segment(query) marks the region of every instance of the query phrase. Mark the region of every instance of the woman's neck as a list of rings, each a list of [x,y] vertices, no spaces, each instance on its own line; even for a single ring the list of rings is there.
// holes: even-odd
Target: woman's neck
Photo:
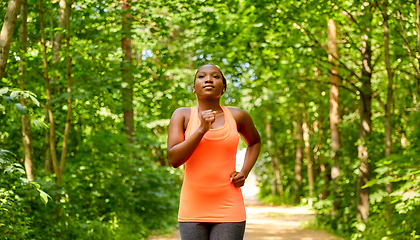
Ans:
[[[223,111],[221,109],[219,100],[215,101],[216,100],[206,101],[200,100],[199,99],[198,104],[199,111],[211,110],[219,112]]]

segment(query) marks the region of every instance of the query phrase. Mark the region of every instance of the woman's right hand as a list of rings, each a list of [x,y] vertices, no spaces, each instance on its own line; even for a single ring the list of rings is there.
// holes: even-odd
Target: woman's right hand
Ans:
[[[206,133],[211,127],[211,126],[215,121],[217,112],[212,110],[206,110],[201,112],[201,126],[200,126]]]

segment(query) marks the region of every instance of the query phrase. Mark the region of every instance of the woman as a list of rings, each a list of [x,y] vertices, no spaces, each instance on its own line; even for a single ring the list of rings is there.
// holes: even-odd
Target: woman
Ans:
[[[180,108],[174,111],[169,125],[167,150],[170,164],[175,168],[185,164],[185,175],[181,193],[178,221],[182,240],[203,240],[207,239],[222,240],[242,240],[244,235],[246,217],[241,188],[257,159],[260,151],[260,137],[249,114],[238,108],[225,107],[220,105],[220,98],[226,90],[226,80],[219,68],[209,63],[199,68],[196,73],[193,88],[198,100],[198,106],[190,108]],[[236,153],[239,140],[238,132],[247,145],[247,149],[243,166],[240,172],[236,172]]]

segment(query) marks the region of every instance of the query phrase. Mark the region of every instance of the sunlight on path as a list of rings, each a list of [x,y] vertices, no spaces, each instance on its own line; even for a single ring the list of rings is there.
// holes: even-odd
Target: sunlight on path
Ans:
[[[341,240],[342,238],[337,237],[324,231],[320,230],[302,229],[302,224],[313,219],[315,214],[306,208],[302,207],[272,206],[260,203],[257,197],[258,192],[256,176],[251,172],[247,179],[246,183],[242,190],[245,202],[247,215],[247,222],[244,240],[284,240],[288,239],[295,240]],[[179,231],[176,231],[170,236],[151,237],[149,240],[180,240]],[[242,167],[242,160],[245,153],[244,151],[238,151],[237,158],[237,171]]]

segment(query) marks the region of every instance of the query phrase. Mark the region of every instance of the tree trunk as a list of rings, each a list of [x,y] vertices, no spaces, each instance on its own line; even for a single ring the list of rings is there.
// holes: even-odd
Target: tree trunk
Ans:
[[[273,170],[273,174],[271,184],[271,193],[272,195],[276,195],[277,187],[277,181],[275,173],[275,168],[276,168],[274,160],[273,154],[271,154],[272,149],[271,130],[271,126],[268,118],[266,118],[265,121],[266,126],[267,142],[267,151],[271,159],[270,162]]]
[[[358,186],[357,217],[359,221],[363,221],[366,225],[368,223],[369,211],[369,200],[370,188],[362,188],[370,179],[370,168],[369,155],[367,141],[371,133],[371,110],[372,90],[371,86],[372,68],[371,57],[372,59],[371,38],[371,31],[370,24],[372,21],[371,9],[368,9],[363,18],[362,18],[366,25],[366,28],[362,29],[362,36],[361,34],[362,44],[361,52],[362,58],[362,75],[361,79],[362,85],[360,89],[360,129],[358,149],[358,155],[360,162],[358,178]]]
[[[324,183],[321,191],[319,195],[319,199],[322,200],[326,200],[329,195],[329,184],[331,179],[330,178],[330,173],[328,165],[323,155],[321,153],[320,155],[316,154],[320,149],[322,146],[324,141],[323,141],[322,137],[319,137],[319,139],[315,146],[313,151],[314,153],[314,163],[318,162],[319,165],[320,175],[324,181]],[[315,132],[316,132],[318,136],[323,136],[324,131],[322,127],[323,116],[322,118],[320,113],[319,115],[318,124],[316,121],[313,126],[313,128]]]
[[[14,32],[15,27],[17,20],[17,15],[18,15],[21,3],[21,0],[10,0],[7,8],[5,17],[3,25],[0,34],[0,80],[1,80],[5,71],[9,54],[11,40]]]
[[[266,123],[267,145],[267,150],[269,153],[270,158],[271,156],[271,165],[273,170],[272,189],[272,195],[276,195],[277,191],[279,192],[280,198],[283,203],[284,201],[284,192],[282,179],[281,174],[281,169],[278,165],[280,164],[276,161],[278,160],[277,153],[277,148],[274,147],[274,144],[272,140],[271,129],[271,125],[270,121],[267,117],[266,119]]]
[[[60,184],[62,179],[62,174],[63,174],[66,157],[67,152],[68,140],[71,125],[72,111],[72,106],[71,87],[73,86],[71,72],[71,63],[72,59],[68,53],[66,60],[66,64],[67,76],[68,86],[67,91],[70,95],[68,99],[67,98],[68,104],[67,114],[63,141],[62,154],[61,154],[59,174],[57,177],[57,183]],[[64,22],[66,26],[67,32],[66,43],[67,51],[70,52],[70,41],[71,37],[70,32],[70,22],[71,4],[71,0],[67,0],[69,2],[64,4],[68,5],[64,7],[65,11],[65,17]],[[62,10],[61,2],[62,4],[62,0],[59,2]],[[60,21],[61,23],[61,18]]]
[[[54,119],[52,110],[50,104],[51,98],[50,79],[49,81],[48,67],[46,51],[46,45],[44,35],[44,22],[43,5],[42,0],[39,0],[40,23],[41,40],[43,59],[44,72],[43,76],[46,84],[46,91],[47,95],[46,104],[46,108],[48,113],[48,117],[50,125],[50,129],[49,140],[51,156],[54,172],[58,176],[59,174],[59,169],[57,161],[56,149],[55,142],[55,134]]]
[[[303,137],[307,162],[308,186],[309,184],[309,197],[311,198],[313,197],[314,183],[313,164],[310,147],[309,138],[310,135],[309,130],[309,126],[308,128],[306,113],[304,113],[303,116],[303,123],[302,127],[303,131]],[[309,205],[312,206],[312,199],[309,200]]]
[[[418,53],[420,56],[420,0],[417,0],[416,4],[417,14],[416,25],[417,23],[417,31],[418,49]],[[418,106],[417,106],[420,111],[420,71],[418,71],[417,74],[417,92]],[[420,65],[420,58],[417,58],[419,63],[419,67]]]
[[[67,9],[67,5],[66,0],[60,0],[59,3],[60,8],[59,21],[58,28],[60,28],[56,34],[54,38],[53,45],[53,54],[52,61],[53,63],[57,63],[59,61],[61,48],[62,42],[63,37],[64,39],[64,30],[66,27],[69,16],[68,17],[69,12]]]
[[[27,25],[28,7],[27,0],[22,0],[20,12],[20,30],[19,37],[21,45],[21,49],[22,53],[20,57],[19,76],[18,83],[20,90],[25,90],[25,82],[24,82],[27,77],[27,70],[26,72],[27,60],[26,56],[27,48],[28,30]],[[29,181],[33,181],[35,177],[35,165],[33,157],[32,132],[29,113],[26,115],[21,115],[22,127],[22,140],[24,148],[25,156],[24,162],[27,178]],[[22,106],[26,106],[26,102],[23,96],[21,94],[20,98],[20,102]]]
[[[383,25],[384,27],[384,51],[388,80],[387,99],[384,105],[385,111],[385,144],[386,142],[385,151],[385,157],[390,157],[392,150],[392,138],[391,115],[391,111],[393,92],[393,72],[391,68],[390,56],[389,49],[389,17],[387,12],[388,10],[388,0],[384,0],[382,7],[382,13],[384,21]],[[390,197],[388,197],[386,205],[387,211],[386,217],[387,219],[387,226],[390,227],[391,223],[392,208],[390,202]],[[385,187],[389,195],[392,191],[392,187],[391,183],[387,183]]]
[[[319,163],[320,169],[321,174],[320,174],[324,181],[324,186],[321,192],[320,199],[323,200],[327,199],[327,198],[329,195],[328,187],[330,180],[330,175],[328,171],[328,165],[325,161],[325,160],[320,157],[319,159]]]
[[[389,18],[387,12],[388,0],[385,0],[383,3],[382,13],[383,13],[384,22],[383,27],[384,25],[384,53],[388,79],[387,100],[385,106],[385,135],[386,145],[385,154],[388,158],[391,154],[392,144],[392,140],[391,136],[392,132],[391,125],[391,111],[393,92],[393,72],[391,68],[390,56],[389,51],[389,35],[388,20]]]
[[[122,64],[122,68],[123,80],[124,84],[122,92],[122,97],[124,117],[124,121],[125,131],[128,136],[128,141],[131,142],[134,140],[132,138],[134,134],[134,122],[133,99],[133,79],[131,71],[132,59],[131,31],[132,23],[132,15],[130,14],[131,6],[131,0],[121,0],[121,5],[123,13],[122,28],[123,32],[122,45],[122,49],[124,53],[124,59]]]
[[[53,45],[52,49],[53,53],[52,60],[52,66],[54,69],[58,69],[57,62],[58,62],[60,58],[60,54],[61,50],[62,40],[64,37],[64,30],[66,27],[66,21],[69,19],[66,0],[60,0],[59,3],[60,8],[59,15],[59,19],[58,28],[60,28],[52,39],[53,39]],[[51,78],[51,82],[55,82],[58,78],[58,74],[52,74]],[[51,26],[52,24],[52,19],[51,21]],[[52,71],[55,72],[59,72],[57,71]],[[52,29],[54,29],[53,26]]]
[[[274,142],[274,150],[275,148],[274,156],[277,161],[275,162],[277,163],[276,166],[277,168],[275,173],[276,177],[278,180],[277,191],[278,191],[280,195],[280,199],[283,204],[285,202],[284,195],[284,184],[282,175],[283,169],[284,164],[283,164],[278,155],[278,152],[281,151],[282,155],[283,155],[283,159],[285,158],[284,154],[285,152],[284,148],[281,150],[278,150],[278,148],[276,142]]]
[[[295,169],[295,203],[300,203],[301,186],[302,182],[302,163],[303,153],[302,148],[303,142],[302,129],[302,125],[301,120],[297,120],[296,136],[297,142],[296,148]]]
[[[329,62],[331,63],[330,78],[331,85],[330,86],[330,113],[329,115],[330,119],[331,141],[331,157],[333,160],[333,164],[331,168],[331,176],[333,185],[331,193],[333,201],[332,210],[333,217],[335,216],[338,209],[338,205],[336,197],[337,187],[337,180],[340,175],[339,160],[340,143],[339,124],[340,119],[339,114],[339,85],[340,83],[338,73],[338,52],[337,41],[336,26],[333,20],[331,18],[328,22],[328,31],[329,41],[328,45],[329,49]]]

